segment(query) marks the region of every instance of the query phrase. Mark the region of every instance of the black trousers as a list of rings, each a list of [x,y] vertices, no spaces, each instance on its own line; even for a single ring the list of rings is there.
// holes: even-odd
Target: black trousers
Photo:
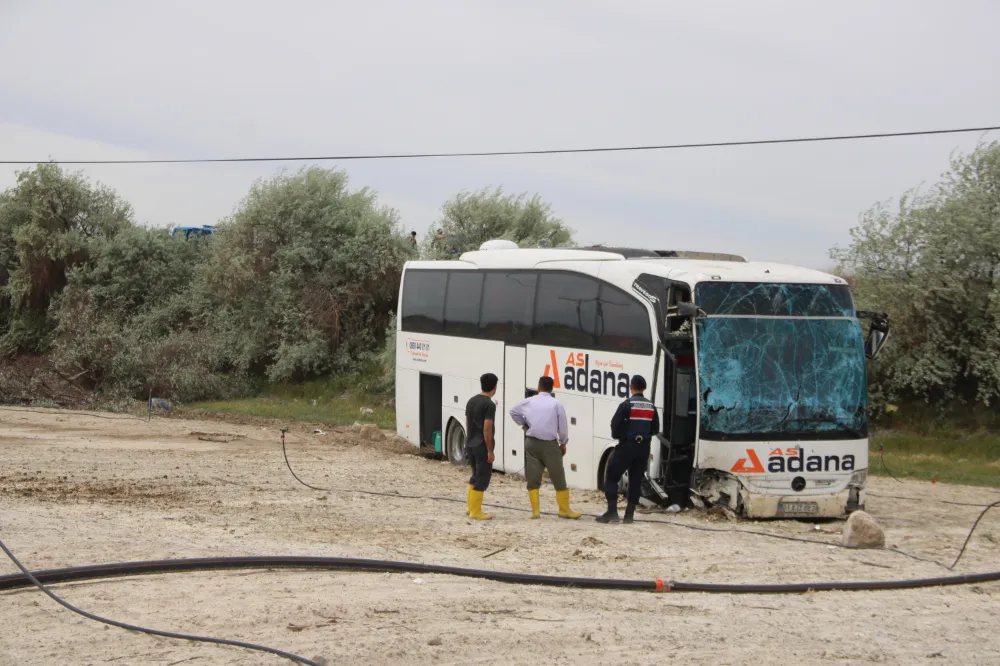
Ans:
[[[633,440],[619,443],[614,449],[606,475],[605,488],[605,495],[610,500],[617,499],[619,483],[624,473],[628,472],[629,477],[627,497],[629,504],[637,504],[641,495],[641,486],[647,468],[650,451],[649,443],[639,443]]]
[[[484,492],[489,488],[492,473],[492,463],[488,463],[488,451],[485,444],[481,444],[473,447],[467,447],[466,452],[472,472],[469,482],[473,486],[475,491]]]

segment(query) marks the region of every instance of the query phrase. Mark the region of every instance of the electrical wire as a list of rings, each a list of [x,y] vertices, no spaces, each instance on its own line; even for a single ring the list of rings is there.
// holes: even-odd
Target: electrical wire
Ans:
[[[884,458],[884,444],[880,443],[879,448],[879,452],[880,462],[882,467],[889,477],[898,483],[902,483],[902,481],[895,476],[889,469],[886,464]]]
[[[145,420],[130,414],[112,412],[108,414],[102,414],[87,410],[72,410],[57,408],[50,410],[35,409],[18,407],[14,406],[0,405],[0,412],[20,412],[44,414],[50,415],[59,414],[72,414],[96,418],[101,418],[111,420]]]
[[[691,524],[668,520],[636,517],[635,522],[662,524],[697,531],[732,534],[745,534],[787,541],[811,544],[837,548],[853,549],[840,543],[738,528],[720,528]],[[282,451],[286,467],[297,481],[308,488],[323,492],[346,493],[403,499],[437,501],[460,504],[463,500],[450,497],[427,495],[415,495],[358,489],[344,489],[320,487],[309,484],[300,478],[291,466],[287,453],[284,433],[282,433]],[[883,550],[920,562],[932,564],[951,570],[957,564],[958,558],[951,567],[937,560],[918,556],[896,548],[887,548]],[[532,511],[526,508],[492,503],[484,503],[483,507],[526,513]],[[558,516],[555,512],[542,511],[543,515]],[[959,559],[963,556],[960,551]],[[596,517],[595,513],[590,517]]]
[[[1000,501],[997,501],[988,506],[980,513],[969,532],[958,555],[952,564],[948,568],[949,570],[953,570],[965,552],[975,530],[979,523],[986,514],[988,512],[995,507],[1000,505]]]
[[[144,633],[150,635],[176,639],[237,647],[269,653],[309,666],[321,666],[318,662],[278,649],[247,642],[166,631],[148,628],[103,617],[81,609],[64,600],[47,588],[40,578],[49,578],[48,572],[40,572],[37,576],[29,571],[18,559],[1,539],[0,548],[22,573],[21,575],[9,575],[0,577],[0,590],[34,586],[63,607],[88,619],[119,628]]]
[[[918,498],[902,496],[889,495],[868,492],[867,496],[883,499],[892,499],[924,503],[925,502],[933,502],[943,504],[981,508],[992,506],[991,505],[976,503],[962,502],[932,498]]]
[[[0,160],[0,164],[23,165],[47,163],[81,165],[144,164],[236,163],[256,162],[341,161],[475,157],[522,156],[651,151],[661,151],[666,150],[808,143],[953,134],[1000,130],[1000,126],[982,127],[843,135],[835,135],[771,139],[625,146],[497,151],[466,152],[360,154],[313,156],[157,159],[85,160]]]

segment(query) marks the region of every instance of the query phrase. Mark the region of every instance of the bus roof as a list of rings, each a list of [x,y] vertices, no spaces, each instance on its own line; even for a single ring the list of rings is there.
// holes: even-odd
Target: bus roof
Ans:
[[[706,261],[683,259],[630,260],[628,264],[654,266],[662,270],[655,272],[676,281],[684,282],[693,285],[699,282],[713,281],[734,282],[755,282],[833,284],[847,284],[843,279],[817,270],[769,262],[749,262],[740,263],[721,261]],[[654,271],[635,270],[635,274]]]
[[[748,261],[743,257],[722,253],[671,251],[646,251],[626,248],[507,249],[472,251],[463,253],[458,260],[428,261],[407,261],[407,269],[543,269],[556,270],[561,268],[601,275],[603,279],[628,278],[629,282],[642,273],[657,275],[692,285],[706,281],[835,284],[847,284],[843,279],[820,271],[777,263]],[[620,253],[614,250],[627,250]]]

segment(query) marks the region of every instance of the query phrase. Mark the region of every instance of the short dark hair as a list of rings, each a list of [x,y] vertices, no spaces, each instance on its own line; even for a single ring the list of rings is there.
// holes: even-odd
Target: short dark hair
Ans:
[[[498,382],[498,378],[495,374],[487,373],[480,376],[480,384],[483,392],[489,392],[496,388]]]
[[[634,375],[631,379],[630,383],[630,387],[636,390],[641,391],[645,390],[647,386],[645,379],[639,375]]]
[[[540,389],[544,392],[551,392],[554,385],[553,378],[548,376],[542,376],[539,380],[538,385]]]

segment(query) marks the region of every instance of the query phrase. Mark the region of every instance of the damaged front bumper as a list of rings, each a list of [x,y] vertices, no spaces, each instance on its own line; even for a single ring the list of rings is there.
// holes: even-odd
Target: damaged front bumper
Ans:
[[[753,483],[745,481],[734,475],[714,470],[699,473],[692,487],[693,496],[706,506],[723,506],[746,518],[842,518],[854,511],[864,508],[867,470],[860,470],[836,483],[832,479],[825,491],[813,490],[802,492],[789,492],[789,479],[775,479],[769,483]]]
[[[743,515],[749,518],[841,518],[864,504],[864,490],[846,488],[835,494],[805,496],[797,495],[770,495],[743,491]]]

